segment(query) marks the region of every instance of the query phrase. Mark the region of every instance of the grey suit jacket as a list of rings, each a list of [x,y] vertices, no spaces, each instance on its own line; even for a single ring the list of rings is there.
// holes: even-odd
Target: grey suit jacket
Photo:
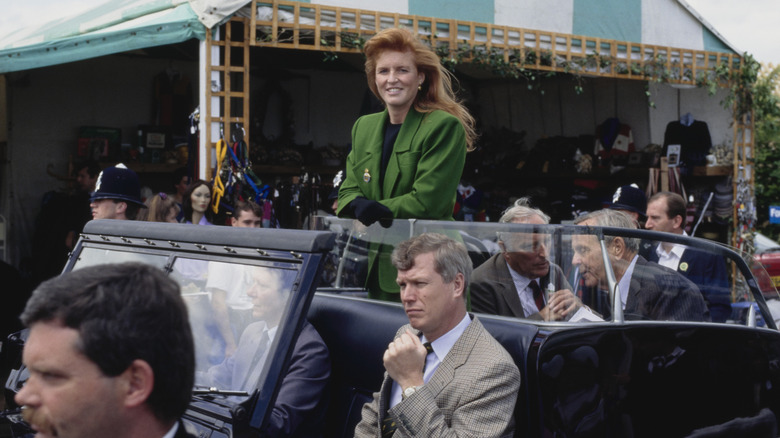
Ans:
[[[364,405],[361,420],[355,430],[355,437],[381,437],[381,425],[386,415],[395,416],[397,427],[394,437],[455,437],[457,432],[460,436],[499,437],[512,436],[515,427],[513,415],[521,380],[520,374],[510,355],[487,331],[475,316],[470,324],[441,363],[429,381],[419,390],[388,411],[392,381],[386,373],[380,392],[374,394],[373,401]],[[396,337],[412,327],[407,325],[400,328]]]
[[[703,298],[696,285],[675,271],[646,260],[640,255],[635,265],[632,275],[624,312],[625,319],[638,319],[692,321],[710,321],[709,311]]]
[[[474,270],[470,286],[471,300],[471,309],[475,312],[497,315],[541,320],[541,316],[537,313],[530,315],[525,315],[519,296],[505,259],[501,253],[497,253]],[[552,280],[557,290],[566,289],[572,290],[562,271],[557,265],[551,264],[549,273],[540,279],[540,283],[543,289]]]

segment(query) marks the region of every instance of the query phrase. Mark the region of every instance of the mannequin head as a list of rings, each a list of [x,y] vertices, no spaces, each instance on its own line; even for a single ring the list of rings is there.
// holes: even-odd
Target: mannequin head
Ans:
[[[207,220],[211,221],[211,188],[210,184],[203,180],[194,180],[183,195],[183,208],[185,220],[196,224],[199,222],[200,218],[205,216]]]

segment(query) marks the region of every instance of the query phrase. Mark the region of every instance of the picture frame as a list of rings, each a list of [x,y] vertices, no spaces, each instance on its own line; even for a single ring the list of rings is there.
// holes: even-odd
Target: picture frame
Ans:
[[[675,145],[668,145],[667,152],[667,163],[668,167],[677,167],[680,162],[680,157],[681,145],[677,144]]]

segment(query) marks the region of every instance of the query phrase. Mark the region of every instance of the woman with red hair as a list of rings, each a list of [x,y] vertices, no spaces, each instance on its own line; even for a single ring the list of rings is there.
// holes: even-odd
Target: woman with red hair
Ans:
[[[388,227],[392,219],[410,219],[452,220],[457,188],[465,161],[466,151],[472,149],[476,137],[473,118],[453,94],[451,74],[442,66],[439,56],[429,47],[405,29],[389,28],[372,37],[363,47],[366,58],[365,68],[369,87],[385,106],[385,111],[360,117],[352,128],[352,150],[347,158],[346,177],[339,190],[337,216],[355,218],[367,226],[378,221]],[[398,289],[388,252],[378,251],[370,261],[368,283],[377,285],[370,288],[370,295],[398,301]],[[376,289],[391,293],[387,297]]]

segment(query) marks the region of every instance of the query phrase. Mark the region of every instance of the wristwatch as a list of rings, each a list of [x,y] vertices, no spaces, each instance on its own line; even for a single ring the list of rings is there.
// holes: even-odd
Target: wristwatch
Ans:
[[[423,386],[411,386],[411,387],[404,389],[402,393],[402,400],[403,400],[409,397],[422,387]]]

